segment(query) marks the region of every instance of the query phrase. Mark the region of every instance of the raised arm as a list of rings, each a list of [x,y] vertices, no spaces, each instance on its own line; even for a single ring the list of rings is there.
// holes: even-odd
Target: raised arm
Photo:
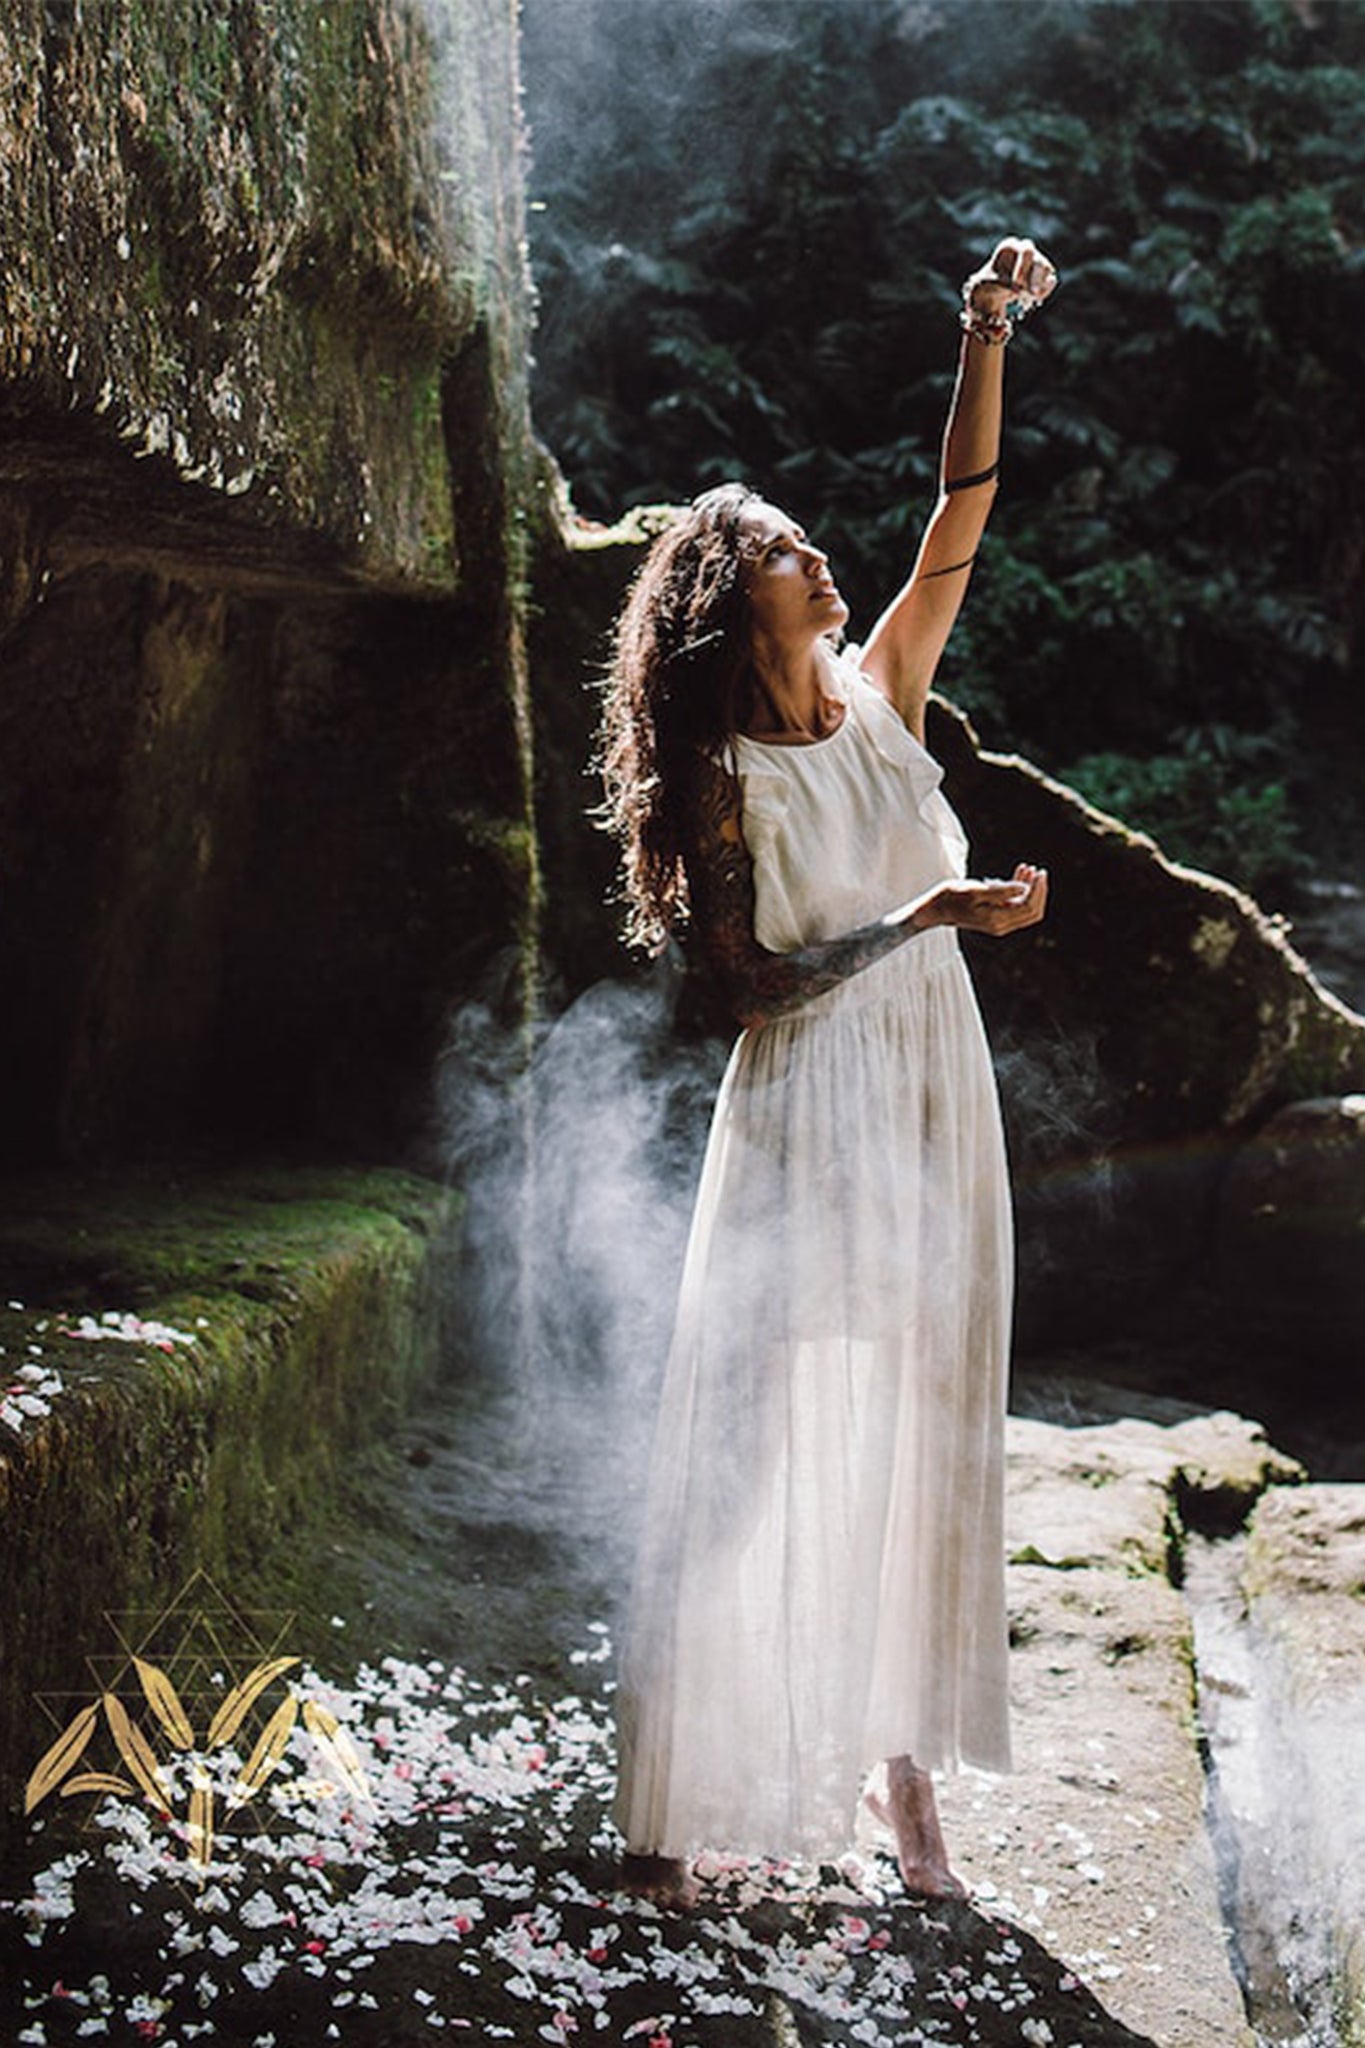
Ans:
[[[937,666],[964,599],[972,567],[995,496],[1001,443],[1004,346],[1012,329],[1007,309],[1013,300],[1035,305],[1055,287],[1056,273],[1030,240],[1013,239],[1000,242],[988,263],[964,285],[964,326],[957,373],[941,447],[938,495],[909,578],[874,625],[862,652],[862,667],[895,706],[915,736],[923,740],[925,704]]]
[[[793,1012],[816,996],[828,992],[923,931],[945,923],[997,935],[1040,921],[1046,907],[1047,872],[1021,864],[1011,881],[945,881],[921,897],[854,931],[783,954],[761,947],[754,934],[755,899],[752,863],[742,836],[740,793],[734,776],[708,759],[699,770],[686,858],[692,926],[705,959],[739,1023],[751,1029]]]

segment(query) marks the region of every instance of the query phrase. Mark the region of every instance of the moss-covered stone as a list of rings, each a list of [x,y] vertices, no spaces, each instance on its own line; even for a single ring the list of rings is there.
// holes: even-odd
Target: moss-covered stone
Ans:
[[[0,1186],[0,1256],[11,1304],[0,1312],[1,1378],[37,1363],[61,1376],[50,1410],[0,1434],[0,1523],[10,1579],[0,1619],[0,1806],[11,1825],[24,1780],[44,1745],[35,1695],[81,1690],[88,1658],[106,1654],[109,1612],[164,1607],[196,1568],[245,1604],[283,1597],[306,1608],[296,1651],[315,1649],[332,1607],[326,1586],[302,1587],[293,1566],[363,1450],[390,1430],[437,1368],[459,1209],[449,1190],[405,1173],[283,1169],[98,1181],[66,1179]],[[79,1336],[81,1316],[133,1315],[152,1331],[137,1342]]]
[[[967,720],[945,703],[932,704],[929,747],[944,764],[948,790],[968,826],[978,871],[1008,874],[1017,858],[1048,865],[1053,884],[1046,923],[1022,945],[973,946],[973,965],[988,1005],[1003,1027],[1044,1039],[1064,1029],[1093,1041],[1106,1084],[1105,1119],[1117,1143],[1141,1145],[1177,1144],[1199,1134],[1244,1131],[1279,1106],[1309,1094],[1337,1092],[1365,1073],[1365,1023],[1322,988],[1287,943],[1282,930],[1232,884],[1165,861],[1151,839],[1122,825],[1022,760],[983,752]]]
[[[1216,1267],[1215,1203],[1220,1180],[1245,1136],[1283,1105],[1306,1095],[1337,1093],[1365,1082],[1365,1023],[1319,985],[1274,921],[1231,884],[1166,861],[1152,840],[1100,812],[1025,761],[983,752],[967,720],[945,703],[931,704],[928,746],[945,767],[945,786],[970,835],[974,872],[1008,875],[1018,859],[1045,865],[1052,879],[1047,920],[1037,931],[1003,942],[968,939],[966,947],[998,1056],[1015,1168],[1020,1224],[1020,1335],[1026,1346],[1138,1326],[1173,1295],[1210,1286]]]
[[[523,650],[524,564],[544,485],[529,426],[515,10],[500,0],[305,0],[57,5],[21,0],[0,21],[0,190],[10,227],[0,257],[0,627],[7,683],[0,706],[0,951],[12,970],[0,1016],[0,1073],[21,1078],[0,1128],[0,1162],[144,1155],[216,1135],[389,1157],[423,1135],[427,1083],[451,1007],[509,953],[521,992],[532,986],[540,875],[531,814],[531,726]]]
[[[497,0],[452,0],[438,11],[397,0],[280,0],[225,9],[211,0],[110,0],[77,9],[19,0],[0,27],[0,103],[7,219],[24,223],[0,264],[0,385],[12,419],[75,413],[135,449],[277,528],[282,520],[355,555],[370,572],[450,588],[459,549],[439,413],[443,368],[485,323],[508,329],[518,363],[525,332],[514,14]]]

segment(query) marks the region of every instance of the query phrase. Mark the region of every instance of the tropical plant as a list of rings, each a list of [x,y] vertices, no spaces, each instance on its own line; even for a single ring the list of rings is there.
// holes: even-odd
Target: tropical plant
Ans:
[[[582,509],[600,518],[740,473],[792,506],[831,550],[856,617],[866,617],[902,568],[933,493],[937,438],[951,373],[957,280],[1006,226],[1027,228],[1060,262],[1063,293],[1013,350],[1005,487],[942,683],[978,718],[986,736],[1105,784],[1138,822],[1176,830],[1182,852],[1269,887],[1283,879],[1315,786],[1365,740],[1361,328],[1365,304],[1365,6],[1341,0],[1041,0],[1025,8],[953,0],[630,0],[524,0],[525,64],[534,166],[533,258],[542,300],[536,409]],[[1341,848],[1365,831],[1358,804],[1337,813]]]

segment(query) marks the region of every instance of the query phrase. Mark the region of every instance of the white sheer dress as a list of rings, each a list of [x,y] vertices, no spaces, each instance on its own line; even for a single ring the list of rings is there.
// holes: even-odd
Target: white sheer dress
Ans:
[[[836,1855],[849,1845],[861,1781],[880,1758],[909,1753],[924,1767],[1009,1768],[1001,1489],[1013,1240],[997,1094],[983,1027],[954,930],[931,929],[788,1017],[739,1036],[717,1101],[692,1225],[648,1486],[645,1527],[620,1668],[617,1821],[631,1851],[684,1857],[703,1847],[747,1853]],[[755,866],[756,938],[778,953],[847,932],[965,868],[965,838],[939,787],[942,773],[887,702],[846,660],[836,670],[846,716],[829,738],[796,746],[737,740],[745,839]]]

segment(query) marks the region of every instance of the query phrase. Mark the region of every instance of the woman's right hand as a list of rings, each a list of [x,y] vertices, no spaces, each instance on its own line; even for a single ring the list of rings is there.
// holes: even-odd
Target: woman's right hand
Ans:
[[[1010,238],[999,242],[988,261],[965,281],[963,288],[964,303],[972,310],[991,318],[1003,317],[1012,307],[1020,315],[1041,304],[1055,289],[1059,278],[1051,261],[1029,238]]]
[[[1010,880],[951,880],[942,882],[899,915],[922,929],[934,925],[948,925],[997,937],[1040,922],[1045,914],[1048,889],[1047,869],[1021,862]]]

